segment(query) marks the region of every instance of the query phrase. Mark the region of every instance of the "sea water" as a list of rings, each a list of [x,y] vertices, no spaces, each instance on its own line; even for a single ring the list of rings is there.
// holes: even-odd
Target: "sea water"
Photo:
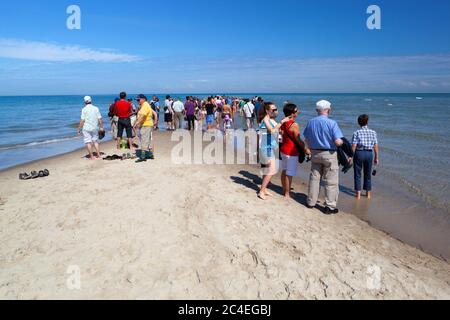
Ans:
[[[365,113],[370,115],[370,128],[377,131],[380,145],[380,164],[375,182],[375,191],[384,193],[386,199],[391,198],[391,205],[379,200],[377,207],[385,207],[383,212],[398,212],[396,221],[397,227],[391,230],[383,218],[383,223],[378,221],[382,214],[379,210],[375,213],[357,207],[356,214],[365,212],[365,219],[393,233],[403,233],[402,224],[408,225],[409,233],[404,238],[420,247],[428,247],[430,251],[447,258],[450,256],[450,94],[250,94],[229,94],[234,96],[249,97],[257,95],[278,105],[281,120],[283,105],[286,101],[296,103],[301,111],[297,121],[303,129],[308,120],[315,116],[315,102],[325,98],[333,103],[332,118],[338,122],[345,136],[350,140],[354,131],[358,129],[357,117]],[[83,147],[82,138],[77,136],[76,132],[83,103],[83,96],[25,96],[23,97],[0,97],[0,170],[36,160],[72,151]],[[105,121],[105,128],[109,129],[108,110],[116,95],[93,95],[93,104],[99,107]],[[349,198],[353,189],[351,172],[341,178],[341,190]],[[408,218],[398,218],[405,211],[414,212],[417,221],[411,225]],[[434,244],[427,246],[420,238],[428,238],[421,232],[437,238]],[[354,205],[349,202],[343,206],[345,210],[352,211]],[[302,167],[303,178],[307,179],[308,168]],[[164,131],[163,116],[161,112],[160,127]],[[159,96],[163,107],[164,96]],[[204,97],[208,94],[196,94],[196,96]],[[403,205],[398,205],[400,197]],[[419,230],[417,224],[423,225]],[[420,234],[415,236],[410,233]]]

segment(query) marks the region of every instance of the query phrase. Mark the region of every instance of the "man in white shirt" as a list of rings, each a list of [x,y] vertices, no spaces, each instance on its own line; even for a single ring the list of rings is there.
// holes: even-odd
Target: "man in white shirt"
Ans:
[[[102,118],[99,109],[93,105],[91,97],[87,96],[84,98],[85,106],[82,110],[80,123],[78,129],[78,135],[80,135],[82,130],[84,138],[84,142],[89,153],[90,160],[100,159],[101,152],[100,154],[99,137],[99,128],[101,132],[105,132],[104,130]],[[92,144],[94,145],[96,152],[95,157],[92,151]]]
[[[173,103],[172,107],[174,114],[174,124],[175,130],[177,129],[181,129],[183,128],[184,116],[184,106],[183,102],[181,102],[179,98],[176,98],[174,103]]]
[[[248,100],[246,100],[246,103],[243,108],[246,119],[248,129],[253,129],[254,127],[254,116],[255,106]]]

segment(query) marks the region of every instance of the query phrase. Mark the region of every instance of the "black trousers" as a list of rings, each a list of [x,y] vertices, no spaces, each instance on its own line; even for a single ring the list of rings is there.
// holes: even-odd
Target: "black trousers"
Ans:
[[[187,118],[188,126],[188,130],[190,131],[195,129],[195,116],[193,115],[188,115]]]
[[[124,137],[123,136],[124,131],[126,131],[127,138],[131,139],[132,137],[133,139],[132,127],[130,118],[120,118],[118,122],[118,137],[120,138]]]

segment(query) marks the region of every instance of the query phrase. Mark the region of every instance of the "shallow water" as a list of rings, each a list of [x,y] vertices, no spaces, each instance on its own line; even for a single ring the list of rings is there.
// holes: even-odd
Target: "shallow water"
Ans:
[[[401,234],[406,229],[410,230],[405,240],[426,248],[449,259],[450,235],[450,94],[336,94],[312,95],[308,94],[286,95],[261,95],[265,100],[275,102],[281,110],[285,100],[295,103],[300,107],[301,113],[298,121],[302,127],[315,115],[314,106],[319,99],[329,99],[333,104],[333,118],[337,120],[346,137],[350,139],[354,131],[358,128],[356,120],[359,115],[365,113],[371,115],[370,127],[378,132],[381,149],[381,162],[375,182],[374,190],[385,194],[383,201],[374,199],[367,210],[352,201],[350,195],[342,197],[343,210],[351,211],[387,231]],[[82,96],[55,96],[51,97],[0,97],[0,116],[3,121],[0,124],[0,170],[24,163],[71,151],[83,147],[82,139],[76,136],[76,129],[82,106]],[[115,96],[93,96],[94,104],[100,108],[102,114],[106,120],[109,105]],[[351,173],[342,178],[344,191],[352,189]],[[433,245],[424,244],[427,238],[433,237],[430,232],[438,238]],[[382,212],[393,212],[389,217],[374,208],[384,208]],[[247,94],[242,96],[250,97],[256,94]],[[448,247],[444,251],[437,247]],[[416,237],[408,235],[416,232]],[[165,97],[159,96],[162,102]]]

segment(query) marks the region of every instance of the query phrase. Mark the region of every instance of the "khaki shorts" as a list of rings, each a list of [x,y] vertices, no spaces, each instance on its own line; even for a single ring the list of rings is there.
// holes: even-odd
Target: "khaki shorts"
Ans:
[[[152,141],[153,139],[152,135],[153,129],[153,127],[142,127],[140,130],[140,149],[145,151],[149,151],[153,149]]]

